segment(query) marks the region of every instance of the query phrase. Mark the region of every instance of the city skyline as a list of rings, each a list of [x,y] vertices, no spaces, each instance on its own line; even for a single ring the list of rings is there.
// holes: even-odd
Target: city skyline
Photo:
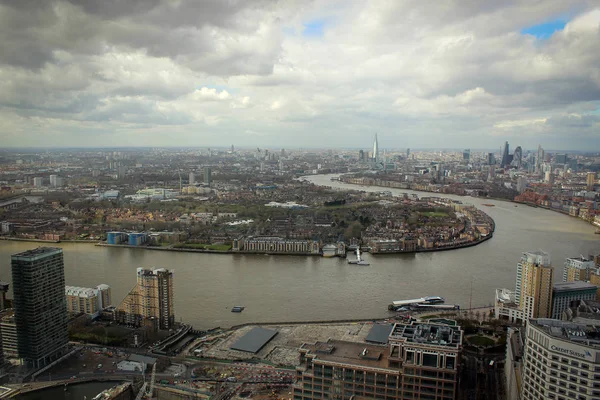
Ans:
[[[475,5],[456,2],[433,8],[418,2],[287,2],[281,3],[165,2],[83,4],[73,1],[51,2],[31,13],[27,3],[3,3],[0,7],[1,30],[0,75],[0,135],[4,147],[211,146],[235,144],[235,148],[256,146],[330,148],[365,142],[377,131],[382,148],[438,148],[440,144],[457,149],[499,148],[504,141],[534,150],[540,142],[547,149],[600,151],[600,81],[596,70],[600,60],[600,10],[596,2],[551,0],[533,4],[520,0],[507,5],[484,1]]]

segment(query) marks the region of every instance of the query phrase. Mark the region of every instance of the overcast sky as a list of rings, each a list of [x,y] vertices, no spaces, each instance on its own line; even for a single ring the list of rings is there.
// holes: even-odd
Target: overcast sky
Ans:
[[[226,0],[89,0],[73,1],[0,0],[0,146],[179,146],[344,147],[370,147],[374,133],[378,131],[380,148],[499,148],[506,139],[513,147],[534,148],[600,150],[600,2],[595,0],[442,0],[282,1]]]

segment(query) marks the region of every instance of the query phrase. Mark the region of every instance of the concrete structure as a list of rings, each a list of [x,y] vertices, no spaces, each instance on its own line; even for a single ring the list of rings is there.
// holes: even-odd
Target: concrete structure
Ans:
[[[9,283],[0,281],[0,311],[4,310],[7,306],[7,300],[6,295],[9,290]]]
[[[144,364],[140,362],[134,361],[122,360],[124,361],[120,361],[117,365],[117,370],[121,371],[136,372],[144,372],[146,368]]]
[[[563,271],[563,282],[584,281],[588,281],[590,278],[590,273],[595,270],[595,264],[593,260],[581,256],[574,258],[566,258],[565,265]]]
[[[572,282],[564,282],[555,284],[553,288],[552,301],[552,313],[551,317],[554,319],[562,319],[563,312],[572,306],[572,302],[577,302],[583,300],[595,300],[596,296],[597,286],[586,282],[578,281]]]
[[[503,288],[501,289],[496,289],[495,296],[495,319],[506,319],[515,323],[522,322],[524,319],[524,315],[518,304],[515,300],[515,292],[508,289]]]
[[[41,247],[36,249],[12,255],[12,270],[15,318],[18,336],[18,348],[19,356],[23,358],[26,364],[35,368],[40,368],[60,357],[68,344],[67,323],[67,311],[65,297],[65,286],[63,252],[60,248]]]
[[[137,284],[129,293],[117,308],[115,314],[117,322],[128,325],[136,326],[140,326],[144,324],[152,324],[154,328],[167,330],[172,328],[175,322],[173,298],[173,271],[162,268],[149,270],[149,269],[137,268]]]
[[[43,185],[43,178],[41,177],[34,177],[33,180],[33,186],[37,188],[41,188]]]
[[[505,378],[505,391],[507,400],[521,400],[522,382],[522,360],[524,349],[524,331],[519,329],[512,328],[508,328],[507,337],[507,346],[504,370]]]
[[[515,295],[515,299],[523,313],[524,319],[535,318],[546,318],[550,316],[552,303],[553,268],[551,265],[551,259],[549,254],[542,251],[524,253],[520,261],[517,266],[517,274]]]
[[[526,334],[525,349],[523,360],[523,381],[521,398],[525,400],[534,400],[545,399],[558,400],[575,399],[588,400],[600,398],[600,340],[599,327],[549,319],[533,319],[528,322]]]
[[[188,181],[189,185],[195,185],[196,181],[195,179],[195,175],[194,172],[190,172],[189,174],[189,178]]]
[[[387,346],[330,340],[313,344],[303,344],[300,348],[300,357],[301,365],[297,367],[298,380],[293,389],[294,399],[317,399],[328,398],[349,399],[353,398],[412,399],[456,399],[458,368],[462,346],[463,333],[460,327],[437,324],[414,322],[409,325],[395,324],[390,334]]]
[[[103,284],[95,288],[87,288],[71,286],[65,286],[65,293],[68,312],[73,315],[83,313],[88,314],[93,318],[97,317],[103,309],[111,305],[111,291],[110,286]]]

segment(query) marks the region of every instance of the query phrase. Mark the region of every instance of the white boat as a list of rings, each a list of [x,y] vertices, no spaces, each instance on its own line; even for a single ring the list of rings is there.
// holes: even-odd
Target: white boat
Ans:
[[[348,260],[348,263],[351,264],[361,265],[365,266],[369,266],[370,264],[361,258],[361,256],[360,247],[357,247],[356,252],[356,260]]]

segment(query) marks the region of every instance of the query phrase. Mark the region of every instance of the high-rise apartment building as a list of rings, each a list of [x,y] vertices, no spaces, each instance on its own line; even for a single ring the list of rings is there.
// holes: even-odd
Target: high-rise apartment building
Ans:
[[[41,188],[43,185],[43,178],[41,177],[34,177],[33,180],[33,186],[37,188]]]
[[[68,344],[67,321],[67,311],[65,297],[65,286],[63,252],[60,248],[42,247],[12,255],[12,273],[14,298],[13,303],[18,339],[18,354],[29,365],[35,368],[40,368],[58,358],[63,352]]]
[[[293,389],[294,399],[336,399],[369,398],[392,399],[421,399],[448,400],[455,399],[457,394],[458,370],[462,348],[463,333],[461,327],[429,323],[413,322],[409,325],[401,324],[394,324],[385,346],[353,342],[339,341],[318,342],[314,344],[303,344],[300,348],[300,357],[301,365],[297,368],[298,380]]]
[[[195,175],[194,172],[190,172],[189,175],[189,181],[188,179],[189,185],[194,185],[196,181],[195,179]]]
[[[600,341],[599,326],[593,326],[549,319],[533,319],[528,322],[527,326],[523,364],[521,400],[538,400],[542,399],[559,400],[575,399],[580,400],[600,399]]]
[[[593,260],[581,256],[579,257],[566,258],[565,265],[563,271],[563,282],[582,281],[586,281],[590,280],[590,275],[595,269],[595,264]]]
[[[572,306],[576,302],[583,300],[595,300],[598,287],[590,283],[582,281],[574,281],[572,282],[564,282],[555,284],[553,288],[552,309],[552,313],[551,317],[554,319],[562,319],[563,312]]]
[[[550,255],[542,251],[524,253],[520,261],[517,266],[517,274],[515,295],[515,299],[523,313],[524,320],[532,318],[550,318],[552,303],[553,272]]]
[[[137,284],[129,293],[116,309],[115,317],[118,322],[126,325],[139,326],[146,324],[150,324],[159,329],[167,330],[172,328],[175,322],[173,298],[173,271],[168,270],[163,268],[159,269],[149,269],[137,268]]]

